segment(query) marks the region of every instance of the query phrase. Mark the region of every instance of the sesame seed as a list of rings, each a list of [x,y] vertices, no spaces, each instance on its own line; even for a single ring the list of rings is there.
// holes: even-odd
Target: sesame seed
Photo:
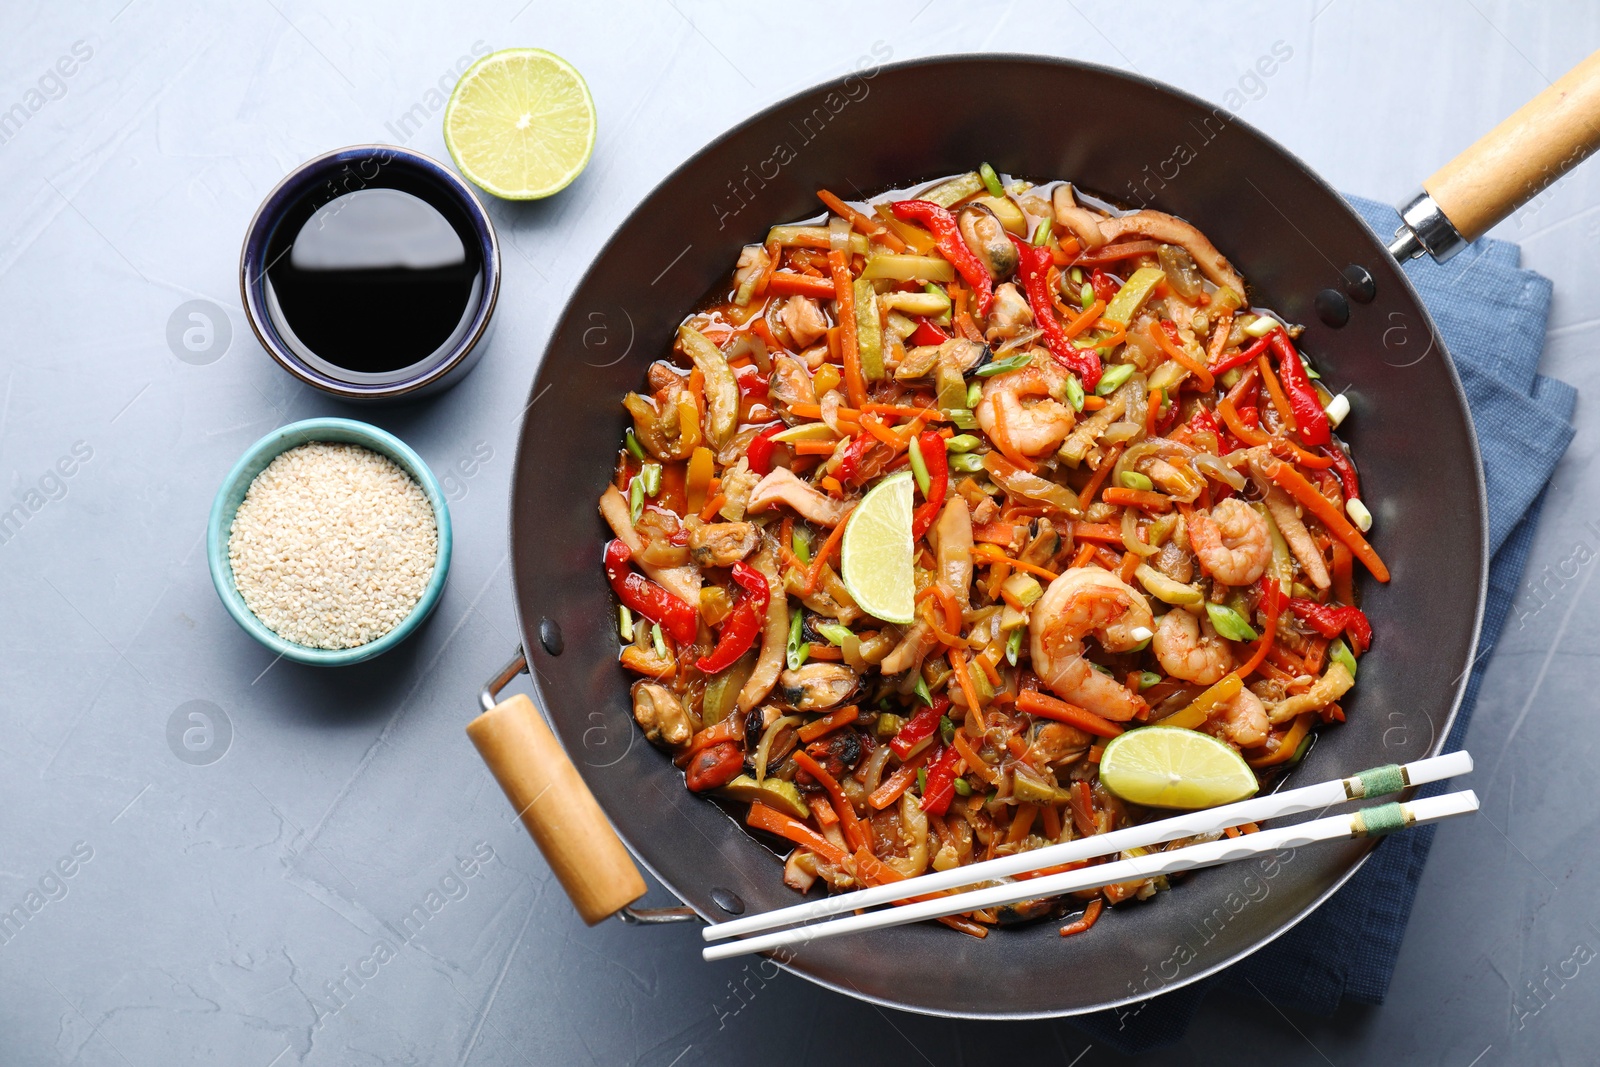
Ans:
[[[391,459],[361,445],[313,441],[280,453],[252,482],[230,526],[229,557],[236,587],[255,617],[283,639],[316,649],[347,649],[370,643],[398,626],[418,604],[434,572],[438,536],[437,519],[423,488]]]

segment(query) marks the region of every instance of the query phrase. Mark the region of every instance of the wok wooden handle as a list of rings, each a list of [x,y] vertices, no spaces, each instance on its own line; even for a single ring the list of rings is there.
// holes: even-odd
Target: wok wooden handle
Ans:
[[[1425,181],[1424,188],[1466,241],[1475,240],[1600,147],[1600,53],[1595,52]]]
[[[646,885],[632,859],[587,786],[529,697],[518,693],[478,716],[465,729],[584,921],[592,926],[646,894]]]

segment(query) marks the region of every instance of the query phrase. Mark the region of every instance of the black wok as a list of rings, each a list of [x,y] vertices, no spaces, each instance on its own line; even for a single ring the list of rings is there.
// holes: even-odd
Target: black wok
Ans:
[[[1282,147],[1221,109],[1146,79],[1086,64],[1040,57],[979,56],[930,59],[865,70],[793,97],[744,122],[686,161],[643,201],[600,252],[558,322],[532,391],[513,480],[511,539],[517,606],[537,697],[565,749],[634,856],[707,922],[795,903],[774,853],[714,804],[687,792],[673,763],[638,736],[616,650],[614,606],[599,562],[605,531],[595,509],[627,420],[619,400],[669,348],[676,325],[770,224],[816,216],[818,187],[856,196],[967,170],[986,159],[1000,171],[1037,180],[1061,178],[1131,207],[1149,205],[1184,217],[1207,233],[1252,284],[1252,299],[1308,326],[1302,344],[1335,392],[1346,387],[1354,410],[1343,428],[1361,469],[1377,547],[1394,573],[1391,584],[1364,583],[1364,604],[1379,635],[1341,725],[1327,729],[1292,778],[1308,783],[1436,753],[1448,733],[1474,652],[1487,574],[1483,478],[1461,385],[1432,320],[1386,248],[1332,189]],[[1168,894],[1108,912],[1091,934],[1063,941],[1053,924],[1000,930],[980,941],[928,923],[811,944],[779,962],[816,983],[883,1005],[941,1015],[996,1018],[1059,1016],[1107,1008],[1179,987],[1239,960],[1297,924],[1356,871],[1375,843],[1364,839],[1196,874]],[[516,738],[489,760],[591,922],[643,892],[620,849],[607,853],[603,823],[574,809],[540,823],[539,812],[559,790],[514,788]],[[1421,235],[1396,244],[1400,254],[1435,251],[1448,232],[1426,218],[1431,199],[1411,211]],[[1473,237],[1541,186],[1525,180],[1494,217],[1461,228]],[[566,834],[575,818],[595,836],[575,845]],[[583,883],[610,880],[622,888],[583,894]],[[529,706],[527,731],[544,730]]]

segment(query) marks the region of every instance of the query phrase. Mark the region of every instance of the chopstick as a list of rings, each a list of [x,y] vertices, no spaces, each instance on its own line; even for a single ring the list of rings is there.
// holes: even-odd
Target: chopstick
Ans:
[[[1379,796],[1471,772],[1474,763],[1468,752],[1462,751],[1406,763],[1373,768],[1349,777],[1306,786],[1025,852],[795,905],[702,928],[703,939],[717,941],[923,895],[1033,871],[1190,836],[1221,831],[1232,826],[1286,816],[1349,801]]]
[[[914,922],[1166,874],[1229,863],[1285,848],[1296,848],[1322,841],[1380,835],[1476,811],[1479,803],[1473,790],[1465,790],[1441,796],[1375,806],[1289,826],[1188,846],[1162,853],[1149,854],[1020,882],[1008,883],[705,947],[701,953],[707,962],[795,945],[845,934],[888,928]],[[909,880],[893,884],[902,895]]]

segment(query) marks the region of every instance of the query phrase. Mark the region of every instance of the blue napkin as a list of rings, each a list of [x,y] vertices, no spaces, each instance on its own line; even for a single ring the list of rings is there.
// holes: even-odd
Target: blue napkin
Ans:
[[[1440,329],[1461,378],[1477,432],[1487,482],[1491,567],[1478,659],[1445,749],[1459,748],[1475,705],[1489,651],[1498,639],[1517,592],[1543,504],[1543,491],[1574,433],[1570,421],[1577,393],[1570,385],[1537,374],[1551,301],[1550,280],[1521,268],[1518,245],[1485,238],[1442,266],[1425,257],[1407,264],[1407,272]],[[1179,1041],[1204,997],[1214,986],[1320,1015],[1330,1015],[1343,1000],[1378,1005],[1384,999],[1435,830],[1432,826],[1386,839],[1356,876],[1310,917],[1264,949],[1217,976],[1128,1008],[1078,1017],[1070,1021],[1087,1035],[1130,1055]],[[1400,223],[1393,207],[1350,196],[1352,206],[1385,243]],[[1349,930],[1366,931],[1362,938],[1348,937]],[[1443,792],[1443,782],[1423,793]]]

